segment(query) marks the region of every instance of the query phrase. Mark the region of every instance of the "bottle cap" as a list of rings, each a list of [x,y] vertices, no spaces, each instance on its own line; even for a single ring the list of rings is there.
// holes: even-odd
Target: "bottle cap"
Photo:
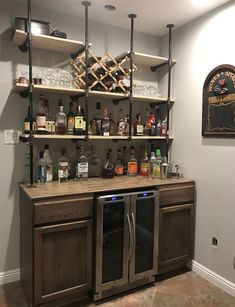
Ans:
[[[45,149],[49,149],[49,145],[47,143],[44,147]]]

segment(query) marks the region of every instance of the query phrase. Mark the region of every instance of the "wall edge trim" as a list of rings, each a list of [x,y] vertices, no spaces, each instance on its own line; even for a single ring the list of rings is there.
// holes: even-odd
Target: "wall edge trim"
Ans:
[[[15,269],[13,270],[6,271],[4,272],[0,272],[0,285],[1,285],[13,282],[20,280],[20,269]]]
[[[207,268],[194,260],[192,260],[192,271],[196,273],[210,282],[217,286],[223,290],[227,293],[235,297],[235,284]]]

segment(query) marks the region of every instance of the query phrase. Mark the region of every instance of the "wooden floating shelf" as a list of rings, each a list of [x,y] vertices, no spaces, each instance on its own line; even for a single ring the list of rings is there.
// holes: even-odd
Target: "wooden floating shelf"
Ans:
[[[64,39],[47,35],[37,34],[39,35],[32,34],[32,47],[34,48],[53,51],[64,53],[75,53],[85,46],[83,42],[68,39]],[[18,46],[23,45],[27,37],[27,33],[21,30],[15,30],[13,38],[13,43]]]
[[[33,85],[33,90],[37,92],[56,93],[60,94],[75,95],[84,94],[85,92],[84,90],[80,89],[70,88],[49,86],[43,85]],[[120,93],[115,93],[96,91],[89,91],[89,97],[94,97],[106,99],[118,99],[127,98],[128,100],[128,96]],[[151,103],[158,102],[166,102],[168,98],[162,97],[153,97],[147,96],[133,95],[133,99],[134,101],[143,102],[147,102]],[[28,86],[27,84],[17,83],[14,87],[14,91],[18,92],[22,92],[26,90],[27,90]],[[170,101],[174,102],[174,99]]]
[[[85,139],[85,136],[83,135],[79,136],[81,135],[58,135],[54,134],[56,135],[33,134],[33,139],[66,139],[64,140],[71,139],[81,139],[81,140]],[[28,134],[24,134],[19,137],[25,138],[29,138],[29,135]]]
[[[70,140],[68,139],[75,140],[83,140],[86,138],[85,135],[80,135],[82,136],[76,135],[59,135],[53,134],[55,135],[34,134],[33,137],[33,139],[59,139]],[[101,136],[89,135],[88,138],[90,140],[127,140],[130,138],[127,136]],[[132,136],[131,139],[134,140],[164,140],[167,139],[163,136]],[[29,138],[29,135],[27,134],[23,134],[19,137],[27,139]],[[174,139],[172,138],[174,137],[169,137],[170,140]]]
[[[160,65],[165,64],[168,62],[168,58],[152,55],[142,53],[138,52],[134,52],[134,63],[138,65],[138,64],[141,65],[152,66],[156,66]],[[174,64],[178,61],[174,60],[173,59],[173,64]]]
[[[84,90],[72,88],[58,87],[42,85],[34,85],[32,89],[38,92],[40,91],[44,92],[55,93],[73,95],[85,93]],[[28,88],[28,84],[16,83],[15,88],[14,86],[14,91],[21,92],[27,89]]]
[[[126,140],[130,137],[126,136],[100,136],[90,135],[87,137],[91,140]]]
[[[166,137],[164,136],[132,136],[132,140],[152,140],[150,139],[155,140],[166,140]],[[169,137],[170,140],[173,140],[173,137]]]

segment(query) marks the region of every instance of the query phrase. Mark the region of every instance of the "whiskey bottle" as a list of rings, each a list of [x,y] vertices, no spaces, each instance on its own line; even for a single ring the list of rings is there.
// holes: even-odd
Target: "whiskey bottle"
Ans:
[[[117,151],[117,160],[115,166],[115,175],[118,176],[123,176],[123,165],[121,157],[121,151],[119,148]]]
[[[45,183],[46,181],[46,167],[45,160],[43,158],[43,151],[40,151],[39,156],[39,158],[37,162],[37,183]]]
[[[74,128],[75,118],[75,114],[73,108],[73,103],[74,102],[70,101],[69,113],[67,115],[67,134],[72,135],[74,134]]]
[[[67,129],[66,126],[67,128],[67,117],[65,113],[64,112],[64,108],[62,104],[62,101],[59,101],[59,111],[56,116],[56,133],[59,134],[65,134]]]
[[[30,108],[28,105],[28,112],[26,118],[24,120],[24,134],[29,134],[30,132],[30,123],[32,120],[32,131],[35,132],[35,119],[30,117]]]
[[[49,145],[45,145],[45,149],[44,151],[43,158],[45,162],[46,168],[46,182],[54,181],[53,180],[53,161],[50,154],[49,149]]]
[[[44,99],[42,94],[40,94],[39,99],[39,104],[38,108],[39,108],[37,113],[36,120],[37,133],[40,134],[45,134],[47,133],[46,128],[46,112],[44,104]]]
[[[109,130],[110,132],[110,120],[108,114],[108,109],[109,108],[105,107],[103,112],[102,127],[102,135],[104,136],[108,136],[110,135]]]
[[[76,169],[76,179],[80,181],[84,181],[88,179],[88,162],[86,156],[85,157],[83,146],[77,145],[76,152],[77,150],[78,156],[78,157]]]
[[[74,133],[76,135],[83,135],[84,124],[83,123],[83,116],[81,112],[81,108],[78,102],[77,105],[77,111],[75,115]]]
[[[137,113],[136,117],[136,121],[134,125],[134,134],[137,136],[143,136],[144,130],[144,128],[141,122],[141,114],[139,113]]]
[[[58,161],[58,181],[60,182],[64,182],[68,180],[70,172],[70,161],[68,157],[65,155],[67,155],[67,151],[66,147],[63,147],[61,151],[61,155]]]
[[[127,170],[127,175],[130,176],[136,176],[138,171],[137,160],[135,157],[135,150],[134,146],[131,146],[130,148],[130,152],[128,161]]]
[[[92,134],[95,135],[101,135],[102,133],[102,123],[101,106],[101,102],[97,102],[96,105],[96,112],[93,120],[92,121]]]

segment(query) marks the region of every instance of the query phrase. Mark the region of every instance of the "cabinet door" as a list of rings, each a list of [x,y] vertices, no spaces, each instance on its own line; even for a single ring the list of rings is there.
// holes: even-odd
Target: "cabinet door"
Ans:
[[[39,304],[54,300],[63,298],[70,295],[84,296],[88,294],[88,290],[91,289],[92,275],[92,220],[86,220],[84,221],[80,221],[56,225],[40,227],[36,228],[34,232],[35,239],[34,260],[34,296],[35,304]]]
[[[185,262],[191,259],[193,254],[193,249],[194,209],[194,204],[182,204],[184,205],[179,205],[161,208],[160,209],[160,221],[159,244],[159,268],[163,268],[161,272],[172,270],[164,269],[165,267],[174,265],[174,264],[185,261]]]
[[[133,240],[132,251],[130,257],[130,281],[134,281],[143,278],[152,276],[157,273],[157,256],[159,220],[158,211],[159,213],[159,207],[158,192],[154,191],[148,191],[135,194],[131,196],[131,223],[133,227]]]

